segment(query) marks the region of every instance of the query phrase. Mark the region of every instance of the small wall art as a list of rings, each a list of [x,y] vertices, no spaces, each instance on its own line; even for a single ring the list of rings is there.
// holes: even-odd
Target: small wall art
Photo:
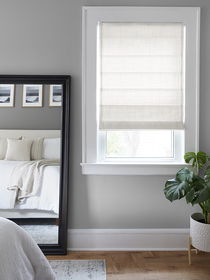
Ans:
[[[42,103],[43,97],[42,99],[43,92],[42,94],[43,85],[37,84],[24,84],[23,87],[23,101],[22,106],[25,107],[42,107]]]
[[[58,84],[54,85],[50,85],[49,100],[49,106],[52,107],[60,107],[62,104],[62,98],[63,86]]]
[[[14,107],[14,84],[0,84],[0,107]]]

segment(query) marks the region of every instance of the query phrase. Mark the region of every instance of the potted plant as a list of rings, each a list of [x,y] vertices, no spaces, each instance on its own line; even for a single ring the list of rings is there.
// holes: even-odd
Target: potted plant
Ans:
[[[184,156],[185,162],[189,164],[189,167],[186,167],[178,171],[175,178],[167,181],[165,185],[164,192],[167,199],[171,201],[177,200],[185,198],[187,203],[194,205],[198,204],[203,212],[201,213],[195,213],[191,215],[190,224],[190,235],[191,243],[195,248],[203,251],[210,252],[210,164],[208,164],[210,160],[210,156],[203,152],[198,152],[197,154],[193,152],[187,152]]]

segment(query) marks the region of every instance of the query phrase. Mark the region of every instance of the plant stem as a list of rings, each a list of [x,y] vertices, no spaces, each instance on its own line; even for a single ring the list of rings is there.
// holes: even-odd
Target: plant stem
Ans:
[[[204,216],[206,225],[208,222],[208,212],[206,211],[204,211]]]
[[[199,203],[200,208],[201,206],[202,212],[204,211],[204,207],[203,207],[202,203]]]
[[[207,223],[210,224],[210,213],[207,213]]]
[[[195,164],[196,170],[196,175],[200,174],[199,173],[199,166],[197,156],[196,159],[196,166]]]
[[[202,211],[205,221],[206,225],[208,222],[208,213],[205,209],[204,205],[201,203],[199,203],[200,208],[201,206]]]

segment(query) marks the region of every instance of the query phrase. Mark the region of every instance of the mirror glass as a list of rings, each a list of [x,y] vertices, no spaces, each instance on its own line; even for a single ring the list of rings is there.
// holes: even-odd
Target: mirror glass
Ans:
[[[58,244],[59,232],[59,209],[60,181],[61,143],[62,113],[62,106],[63,84],[0,84],[0,216],[8,218],[14,221],[31,234],[38,244]]]

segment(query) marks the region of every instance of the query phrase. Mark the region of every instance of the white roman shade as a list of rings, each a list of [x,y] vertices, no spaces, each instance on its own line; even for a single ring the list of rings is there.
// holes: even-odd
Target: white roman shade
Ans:
[[[183,44],[184,25],[179,23],[100,23],[100,45],[99,49],[100,63],[100,107],[99,128],[104,130],[131,129],[184,129],[183,104],[184,97],[183,90]]]

